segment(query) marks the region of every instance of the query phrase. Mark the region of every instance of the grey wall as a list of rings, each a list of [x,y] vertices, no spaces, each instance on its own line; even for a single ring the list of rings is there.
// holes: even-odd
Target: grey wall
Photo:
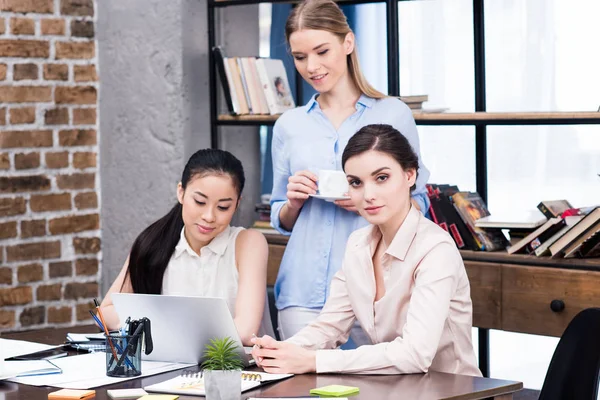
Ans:
[[[117,275],[136,236],[150,223],[165,214],[176,202],[175,189],[187,158],[198,149],[210,146],[208,83],[208,56],[206,2],[201,0],[104,0],[99,2],[98,28],[100,88],[99,113],[101,136],[100,147],[101,221],[103,251],[101,287],[104,294]],[[254,218],[253,204],[257,201],[260,190],[260,163],[257,127],[222,130],[222,147],[231,151],[243,161],[247,177],[244,203],[233,224],[248,226]],[[221,13],[220,20],[227,23],[218,35],[229,55],[258,55],[258,6],[230,8]]]

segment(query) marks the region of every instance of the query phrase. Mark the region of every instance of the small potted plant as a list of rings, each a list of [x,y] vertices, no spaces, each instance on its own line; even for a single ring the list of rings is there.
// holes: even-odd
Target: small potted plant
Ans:
[[[241,373],[243,366],[242,360],[237,352],[238,346],[231,338],[227,337],[220,339],[211,339],[204,352],[205,360],[202,365],[207,400],[239,400],[241,396]]]

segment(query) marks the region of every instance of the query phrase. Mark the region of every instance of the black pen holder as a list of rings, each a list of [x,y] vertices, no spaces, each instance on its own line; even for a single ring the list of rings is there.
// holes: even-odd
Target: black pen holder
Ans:
[[[141,363],[142,335],[133,336],[129,335],[108,335],[106,342],[106,375],[112,377],[133,377],[141,375]]]

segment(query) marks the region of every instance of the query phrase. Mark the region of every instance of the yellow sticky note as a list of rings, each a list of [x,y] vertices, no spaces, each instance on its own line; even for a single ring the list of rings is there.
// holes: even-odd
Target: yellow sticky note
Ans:
[[[310,394],[318,395],[323,396],[332,396],[336,397],[345,396],[352,394],[359,393],[359,387],[353,387],[341,385],[330,385],[328,386],[324,386],[319,388],[311,389]]]
[[[145,396],[139,398],[138,400],[175,400],[179,398],[179,396],[177,395],[143,395]]]

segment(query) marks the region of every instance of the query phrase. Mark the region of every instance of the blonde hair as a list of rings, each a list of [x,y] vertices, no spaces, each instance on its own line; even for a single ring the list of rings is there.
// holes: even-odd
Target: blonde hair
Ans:
[[[349,26],[346,18],[339,6],[333,0],[304,0],[296,7],[291,12],[286,22],[285,33],[288,44],[291,34],[302,29],[320,30],[329,32],[335,35],[343,41],[348,33],[352,32]],[[347,57],[347,63],[350,75],[353,82],[362,94],[372,98],[380,99],[387,96],[375,89],[365,78],[361,70],[358,58],[356,43],[353,50]]]

